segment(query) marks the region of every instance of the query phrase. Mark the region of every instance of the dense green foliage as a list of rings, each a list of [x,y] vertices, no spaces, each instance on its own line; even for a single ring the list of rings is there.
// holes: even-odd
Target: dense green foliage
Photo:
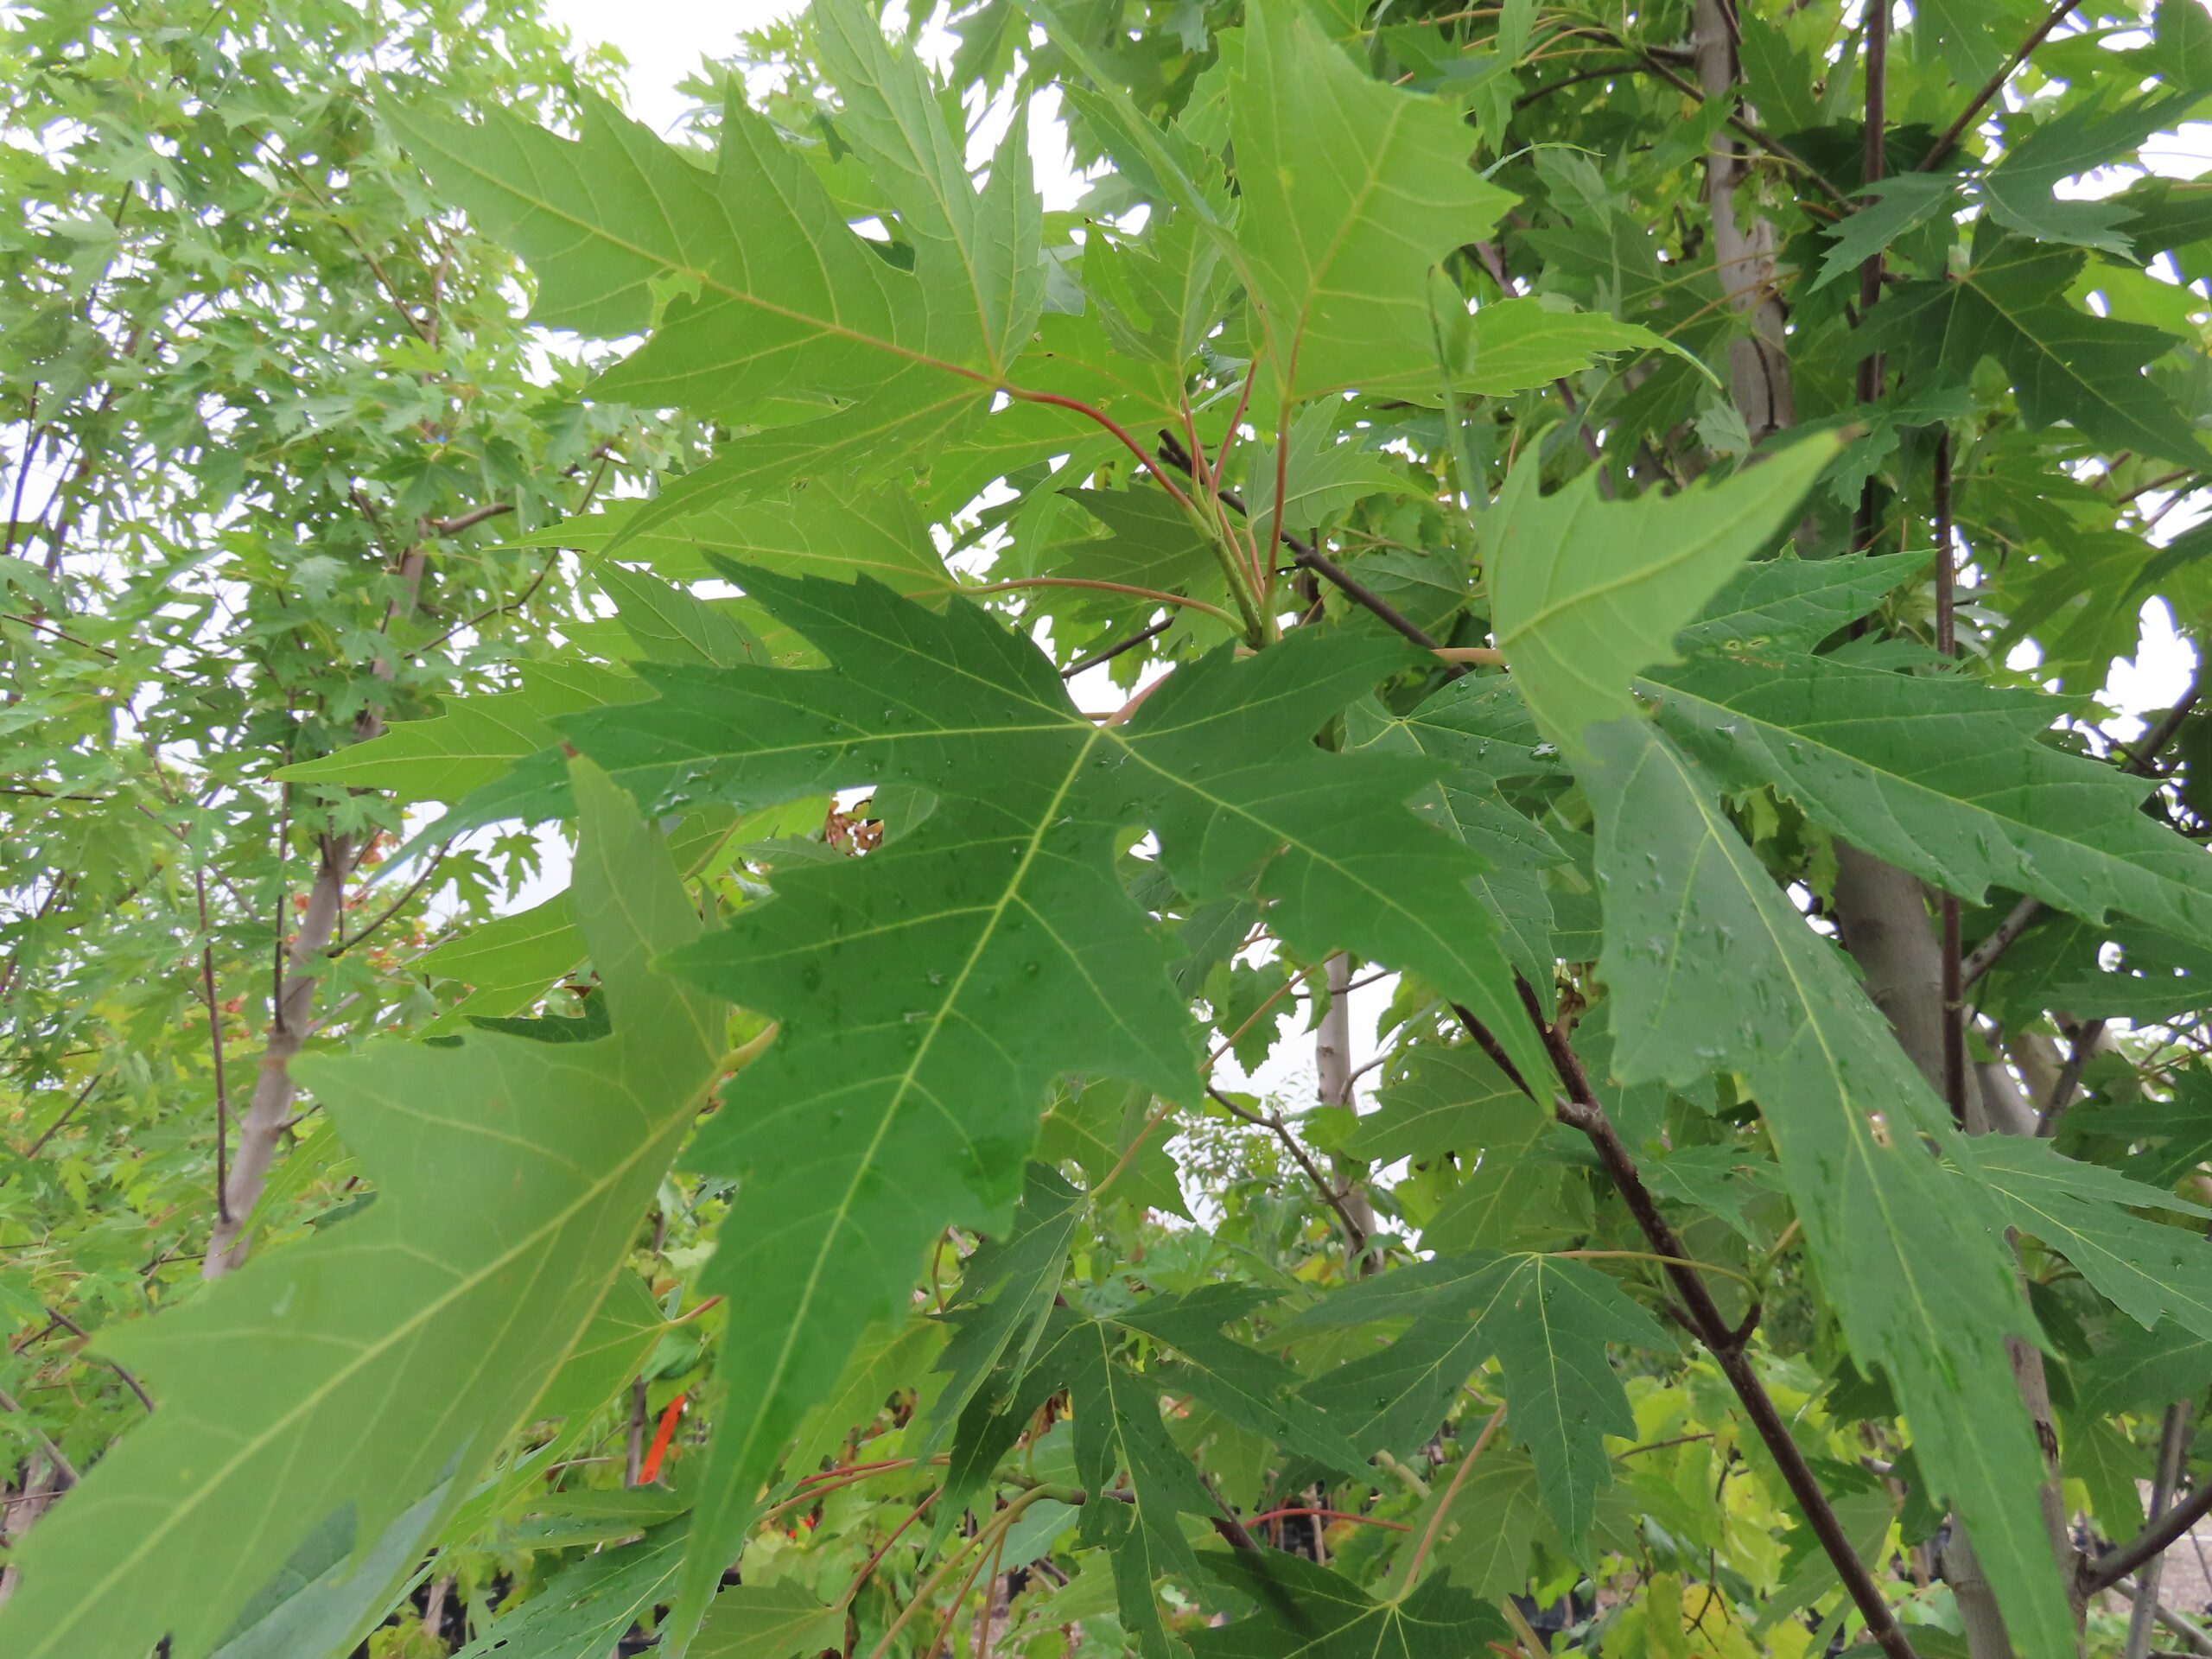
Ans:
[[[836,0],[765,33],[674,142],[632,123],[526,10],[251,1],[211,15],[38,7],[6,24],[8,548],[0,981],[11,1150],[0,1181],[0,1427],[13,1436],[0,1653],[33,1656],[817,1655],[1366,1656],[2145,1655],[2162,1549],[2212,1503],[2192,1415],[2212,1385],[2212,1103],[2196,985],[2212,931],[2206,717],[2190,690],[2128,721],[2120,664],[2203,648],[2212,187],[2145,172],[2212,87],[2212,23],[2202,8],[1669,4],[1630,19],[1566,7],[999,1],[905,22]],[[1067,143],[1082,198],[1047,207],[1033,162]]]

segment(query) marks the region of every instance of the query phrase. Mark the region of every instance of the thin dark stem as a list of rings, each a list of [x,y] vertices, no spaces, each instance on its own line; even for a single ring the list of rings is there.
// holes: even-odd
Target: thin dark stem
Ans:
[[[1298,566],[1320,575],[1406,639],[1431,652],[1440,648],[1440,643],[1314,547],[1305,547],[1294,553]],[[1466,664],[1449,664],[1444,675],[1447,680],[1459,678],[1468,671]]]
[[[454,536],[492,518],[512,513],[516,509],[512,503],[494,502],[478,506],[448,518],[432,518],[428,521],[429,527],[441,536]]]
[[[1142,645],[1166,631],[1177,619],[1172,616],[1160,620],[1141,631],[1090,656],[1082,658],[1060,671],[1060,677],[1068,680]]]
[[[120,661],[117,652],[81,638],[38,616],[7,613],[0,614],[5,620],[42,632],[66,642],[95,652],[112,661]]]
[[[1865,119],[1862,153],[1862,185],[1871,187],[1884,176],[1885,157],[1886,62],[1890,21],[1886,3],[1870,5],[1866,11]],[[1878,249],[1861,263],[1859,272],[1857,324],[1863,325],[1881,296],[1885,259],[1882,250]],[[1863,483],[1853,528],[1853,550],[1869,551],[1875,537],[1877,512],[1876,485],[1871,473]],[[1857,367],[1855,395],[1862,404],[1878,399],[1884,375],[1881,353],[1870,351],[1860,357]]]
[[[1342,1223],[1355,1260],[1365,1252],[1368,1236],[1344,1203],[1344,1195],[1332,1186],[1281,1118],[1255,1113],[1239,1105],[1209,1083],[1205,1089],[1210,1097],[1239,1120],[1271,1131],[1283,1145]]]
[[[1967,1107],[1964,997],[1961,903],[1956,894],[1946,892],[1940,898],[1941,925],[1943,1073],[1945,1096],[1955,1122],[1964,1124]],[[1955,558],[1952,491],[1952,442],[1948,427],[1938,430],[1932,464],[1933,517],[1937,557],[1936,632],[1937,650],[1948,658],[1958,655],[1955,618]]]
[[[28,480],[37,443],[39,430],[37,417],[39,385],[34,381],[29,389],[25,417],[23,448],[16,468],[4,542],[0,542],[0,556],[11,556],[16,543]]]
[[[232,1219],[227,1205],[229,1117],[226,1087],[225,1051],[216,995],[204,871],[194,870],[195,893],[202,944],[200,955],[201,988],[208,1022],[218,1118],[216,1156],[216,1188],[219,1220],[226,1225]]]
[[[59,1116],[35,1139],[22,1155],[26,1159],[35,1156],[71,1119],[106,1074],[103,1071],[94,1074]]]
[[[150,1414],[156,1409],[156,1403],[148,1392],[130,1370],[113,1360],[99,1356],[99,1362],[115,1372]],[[57,1307],[48,1306],[47,1311],[53,1324],[67,1330],[83,1340],[89,1340],[89,1333],[72,1318]]]
[[[2212,1484],[2208,1484],[2150,1523],[2129,1544],[2094,1561],[2084,1564],[2080,1579],[2083,1590],[2093,1595],[2111,1587],[2190,1534],[2198,1522],[2212,1512]]]
[[[2077,9],[2082,0],[2060,0],[1992,78],[1918,163],[1916,170],[1929,171],[1942,161],[2001,90],[2005,82],[2063,21]]]
[[[1964,959],[1962,982],[1967,987],[1978,981],[2046,909],[2042,901],[2031,896],[2023,898],[1989,935]],[[2194,709],[2200,696],[2199,686],[2193,681],[2183,696],[2156,726],[2148,730],[2121,770],[2134,776],[2150,776],[2156,771],[2160,753],[2173,740]]]
[[[449,851],[452,844],[448,842],[440,846],[427,862],[422,873],[392,904],[367,925],[350,938],[337,944],[326,953],[333,960],[357,947],[389,922],[424,888]]]
[[[2053,1135],[2060,1118],[2071,1105],[2088,1061],[2092,1057],[2106,1027],[2106,1020],[2100,1018],[2089,1020],[2076,1030],[2070,1054],[2054,1083],[2050,1099],[2044,1104],[2037,1121],[2037,1135],[2040,1139]]]
[[[1570,1098],[1554,1105],[1560,1120],[1586,1135],[1650,1244],[1687,1312],[1682,1319],[1713,1355],[1788,1484],[1801,1512],[1836,1570],[1874,1642],[1890,1659],[1916,1659],[1913,1649],[1849,1538],[1746,1353],[1751,1320],[1732,1326],[1721,1313],[1688,1257],[1682,1242],[1665,1219],[1591,1086],[1586,1072],[1563,1033],[1545,1019],[1533,990],[1522,981],[1521,996]]]
[[[1651,73],[1649,61],[1639,60],[1583,70],[1537,87],[1515,99],[1511,108],[1516,112],[1544,98],[1579,84],[1640,73]]]

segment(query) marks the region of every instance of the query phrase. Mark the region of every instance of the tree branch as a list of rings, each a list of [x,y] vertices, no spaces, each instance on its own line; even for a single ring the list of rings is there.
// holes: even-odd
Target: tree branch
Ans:
[[[1834,1567],[1877,1645],[1891,1659],[1916,1659],[1915,1652],[1847,1535],[1746,1354],[1748,1332],[1738,1330],[1724,1318],[1696,1270],[1684,1264],[1688,1253],[1661,1211],[1592,1088],[1586,1072],[1563,1033],[1544,1018],[1533,990],[1521,981],[1521,996],[1570,1098],[1554,1104],[1560,1120],[1586,1135],[1656,1255],[1673,1260],[1662,1265],[1687,1312],[1688,1324],[1716,1359],[1787,1483],[1807,1522]],[[1479,1043],[1488,1035],[1470,1022]]]
[[[2093,1594],[2109,1589],[2187,1535],[2212,1510],[2212,1484],[2208,1484],[2151,1522],[2128,1544],[2093,1562],[2085,1562],[2080,1575],[2084,1592]]]
[[[1364,1254],[1369,1237],[1344,1205],[1343,1195],[1332,1186],[1280,1117],[1259,1115],[1240,1106],[1209,1082],[1205,1086],[1208,1096],[1238,1120],[1268,1129],[1278,1138],[1339,1220],[1346,1234],[1354,1259]]]
[[[1916,171],[1930,171],[1942,162],[2000,91],[2006,80],[2064,19],[2077,9],[2082,0],[2060,0],[1981,90],[1918,163]]]

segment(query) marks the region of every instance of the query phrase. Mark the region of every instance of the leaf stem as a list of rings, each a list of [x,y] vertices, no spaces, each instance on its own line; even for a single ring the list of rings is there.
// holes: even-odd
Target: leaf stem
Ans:
[[[1214,617],[1241,632],[1243,625],[1240,618],[1205,601],[1143,587],[1101,580],[1065,577],[1034,576],[976,585],[958,584],[948,590],[968,595],[1043,587],[1056,587],[1115,592],[1151,600],[1159,604],[1196,610]]]
[[[1682,1256],[1635,1250],[1614,1249],[1574,1249],[1548,1253],[1558,1259],[1583,1260],[1635,1260],[1721,1274],[1741,1282],[1756,1294],[1760,1289],[1756,1281],[1742,1272],[1715,1264]]]
[[[1492,1414],[1471,1449],[1462,1459],[1451,1481],[1432,1512],[1429,1522],[1414,1550],[1396,1599],[1402,1602],[1412,1591],[1465,1478],[1503,1421],[1508,1407],[1501,1404]]]
[[[966,1582],[970,1585],[983,1562],[980,1555],[985,1546],[1001,1536],[1030,1504],[1046,1497],[1070,1503],[1081,1503],[1085,1494],[1057,1485],[1039,1484],[1015,1497],[978,1532],[973,1544],[979,1556]],[[871,1651],[868,1659],[881,1659],[903,1630],[948,1579],[963,1565],[964,1555],[957,1555],[937,1569],[918,1588]]]

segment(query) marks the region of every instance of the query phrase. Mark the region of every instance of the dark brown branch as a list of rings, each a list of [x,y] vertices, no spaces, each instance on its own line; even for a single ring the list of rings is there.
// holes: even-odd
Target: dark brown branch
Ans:
[[[1355,1260],[1365,1253],[1369,1236],[1344,1205],[1343,1194],[1332,1186],[1280,1117],[1259,1115],[1240,1106],[1209,1083],[1205,1088],[1210,1097],[1239,1120],[1267,1129],[1275,1135],[1335,1213],[1345,1231]]]
[[[1432,652],[1440,649],[1440,643],[1314,547],[1300,548],[1294,553],[1296,564],[1326,579],[1357,604],[1415,645]],[[1445,679],[1457,679],[1469,671],[1465,664],[1446,664]]]
[[[2070,1106],[2088,1059],[2093,1056],[2106,1027],[2106,1020],[2100,1018],[2088,1020],[2076,1030],[2071,1052],[2054,1083],[2050,1099],[2044,1103],[2035,1131],[2039,1139],[2053,1135],[2059,1119]]]
[[[492,518],[512,513],[516,510],[512,503],[493,502],[467,511],[450,518],[428,519],[429,528],[441,536],[455,535]]]
[[[1918,163],[1916,170],[1926,172],[1941,162],[2000,92],[2005,82],[2063,21],[2078,8],[2081,0],[2060,0],[1981,90]]]
[[[1680,1239],[1661,1211],[1592,1088],[1586,1073],[1563,1033],[1545,1019],[1533,990],[1522,981],[1521,996],[1570,1097],[1554,1105],[1560,1120],[1586,1135],[1662,1264],[1683,1306],[1688,1325],[1715,1358],[1782,1473],[1804,1518],[1838,1573],[1875,1643],[1890,1659],[1916,1659],[1912,1648],[1848,1536],[1747,1355],[1748,1327],[1734,1327],[1721,1313]]]
[[[1060,671],[1060,677],[1066,681],[1141,645],[1166,631],[1177,619],[1171,615],[1075,663]]]
[[[2111,1587],[2187,1535],[2212,1510],[2212,1484],[2206,1484],[2149,1524],[2129,1544],[2094,1561],[2084,1563],[2080,1574],[2081,1585],[2086,1594],[2095,1594]]]
[[[149,1413],[156,1409],[155,1401],[130,1371],[118,1363],[103,1356],[94,1356],[98,1362],[108,1367],[133,1393]],[[53,1325],[67,1330],[82,1340],[90,1340],[89,1333],[72,1318],[57,1307],[48,1306],[46,1310]]]
[[[1979,980],[2045,910],[2044,902],[2031,896],[2023,898],[1989,935],[1965,958],[1962,969],[1962,984],[1968,987]],[[2171,742],[2195,707],[2200,694],[2199,685],[2193,682],[2171,710],[2145,736],[2120,770],[2129,774],[2147,777],[2155,772],[2161,752]]]
[[[1943,1079],[1945,1096],[1955,1122],[1964,1124],[1967,1115],[1967,1077],[1961,903],[1956,893],[1945,892],[1940,900],[1942,972]],[[1933,515],[1936,550],[1936,649],[1948,658],[1956,658],[1955,588],[1955,556],[1952,499],[1952,444],[1948,427],[1938,429],[1932,463]]]
[[[358,946],[392,919],[403,908],[419,894],[435,874],[451,849],[452,842],[440,846],[427,861],[422,873],[389,907],[358,933],[336,944],[327,954],[332,960]]]
[[[35,1139],[22,1155],[26,1159],[35,1156],[71,1119],[106,1074],[102,1071],[94,1075],[84,1086],[59,1116]]]

